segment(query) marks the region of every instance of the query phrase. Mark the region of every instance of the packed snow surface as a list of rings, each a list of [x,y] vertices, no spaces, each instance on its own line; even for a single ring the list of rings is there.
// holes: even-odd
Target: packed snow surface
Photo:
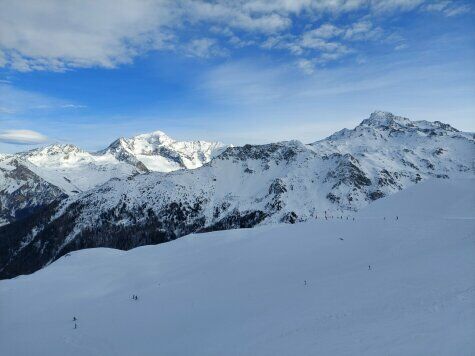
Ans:
[[[78,251],[65,256],[49,266],[31,275],[0,281],[0,345],[4,355],[471,355],[475,352],[475,183],[472,178],[447,180],[430,180],[376,202],[356,215],[340,219],[318,220],[292,225],[271,225],[248,229],[192,235],[161,245],[141,247],[127,252],[103,248]]]

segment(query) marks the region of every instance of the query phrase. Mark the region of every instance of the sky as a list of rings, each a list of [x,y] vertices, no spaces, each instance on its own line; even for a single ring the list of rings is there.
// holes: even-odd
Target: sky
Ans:
[[[236,144],[255,144],[292,139],[313,142],[345,127],[352,128],[376,110],[384,110],[416,120],[444,121],[463,131],[475,131],[475,4],[469,0],[218,0],[211,1],[191,0],[124,1],[120,0],[72,1],[51,0],[0,0],[0,152],[6,153],[26,150],[51,143],[72,143],[91,151],[102,149],[117,138],[159,130],[178,140],[210,140]]]

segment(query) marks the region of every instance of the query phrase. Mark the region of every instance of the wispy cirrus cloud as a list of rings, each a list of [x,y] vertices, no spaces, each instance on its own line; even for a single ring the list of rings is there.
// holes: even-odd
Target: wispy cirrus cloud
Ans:
[[[469,5],[462,2],[456,2],[448,0],[443,0],[441,1],[436,1],[428,4],[424,6],[424,10],[432,12],[437,12],[441,13],[446,16],[450,17],[455,16],[469,12],[472,9]]]

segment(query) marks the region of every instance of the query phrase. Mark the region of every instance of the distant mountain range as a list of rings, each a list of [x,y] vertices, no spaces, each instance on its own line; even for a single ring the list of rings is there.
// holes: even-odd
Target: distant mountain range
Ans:
[[[184,142],[176,141],[167,136],[163,132],[157,131],[152,133],[136,136],[129,139],[121,138],[115,141],[104,150],[94,153],[90,153],[70,144],[61,145],[56,144],[26,152],[10,155],[0,155],[0,225],[11,222],[47,205],[56,199],[65,195],[70,196],[88,190],[113,178],[123,178],[152,171],[168,172],[180,169],[189,169],[199,167],[224,150],[227,146],[217,142],[196,141]]]
[[[0,228],[0,277],[7,278],[24,273],[31,273],[70,251],[99,246],[127,249],[142,245],[160,243],[191,233],[244,227],[281,222],[293,223],[310,219],[347,215],[376,200],[429,178],[445,178],[474,175],[475,139],[473,133],[464,133],[442,122],[414,121],[385,112],[375,112],[353,129],[344,129],[323,140],[309,144],[293,141],[236,147],[206,142],[176,142],[159,132],[116,141],[106,149],[95,154],[84,152],[73,146],[53,146],[16,155],[0,158],[0,185],[1,209],[4,220],[10,223]]]

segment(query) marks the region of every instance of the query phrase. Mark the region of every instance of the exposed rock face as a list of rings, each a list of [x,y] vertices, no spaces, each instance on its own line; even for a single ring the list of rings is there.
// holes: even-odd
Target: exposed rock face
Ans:
[[[0,165],[0,226],[16,220],[26,217],[37,210],[42,209],[56,199],[65,197],[60,189],[46,181],[34,173],[26,166],[17,160],[12,160],[5,164]]]

